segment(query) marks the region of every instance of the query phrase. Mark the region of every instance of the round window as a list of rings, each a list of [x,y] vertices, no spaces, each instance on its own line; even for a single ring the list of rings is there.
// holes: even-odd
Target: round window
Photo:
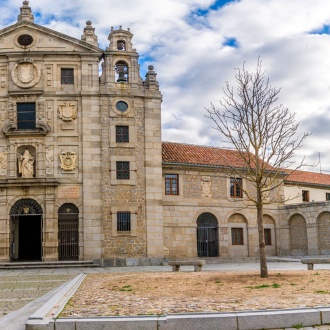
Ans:
[[[117,110],[118,110],[122,112],[126,111],[128,109],[128,105],[127,103],[123,101],[120,101],[116,103],[116,106]]]
[[[27,34],[22,34],[24,35],[20,35],[17,40],[18,43],[23,46],[27,46],[32,44],[33,40],[32,36]]]

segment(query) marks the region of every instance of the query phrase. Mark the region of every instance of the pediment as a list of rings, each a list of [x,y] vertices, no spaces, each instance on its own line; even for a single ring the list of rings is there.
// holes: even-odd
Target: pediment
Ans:
[[[17,53],[22,52],[26,53],[27,51],[32,52],[60,52],[89,53],[102,54],[103,50],[100,48],[89,44],[85,42],[58,32],[30,22],[21,22],[1,30],[0,31],[0,53],[9,53],[13,52]],[[33,39],[31,43],[31,38],[27,41],[28,45],[24,45],[25,42],[19,41],[19,36],[29,35]]]

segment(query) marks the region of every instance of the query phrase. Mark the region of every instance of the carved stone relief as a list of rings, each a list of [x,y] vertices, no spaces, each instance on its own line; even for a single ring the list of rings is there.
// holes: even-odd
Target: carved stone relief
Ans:
[[[74,102],[66,101],[60,104],[59,104],[58,108],[59,114],[59,118],[63,120],[64,121],[71,121],[77,118],[77,107],[75,103]]]
[[[15,85],[22,88],[30,88],[36,85],[39,81],[41,77],[41,71],[37,66],[37,65],[33,63],[33,59],[29,58],[24,58],[20,60],[17,63],[14,67],[11,73],[12,79]]]
[[[75,152],[62,152],[61,156],[60,154],[61,165],[61,169],[62,169],[65,171],[72,171],[77,168],[77,154],[76,156]]]
[[[0,120],[2,123],[6,121],[7,117],[7,102],[5,101],[1,101],[0,104]]]
[[[202,193],[204,197],[209,197],[211,194],[211,178],[208,176],[202,176],[202,183],[201,181],[202,187]]]
[[[54,159],[53,154],[53,148],[50,146],[46,146],[46,155],[45,153],[46,161],[46,174],[48,175],[52,175],[54,172],[53,163]]]
[[[0,152],[0,175],[3,176],[7,175],[7,152],[8,150],[5,146]]]

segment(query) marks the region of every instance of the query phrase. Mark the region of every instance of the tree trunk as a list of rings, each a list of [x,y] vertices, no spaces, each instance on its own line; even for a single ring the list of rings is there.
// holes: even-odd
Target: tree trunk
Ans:
[[[259,242],[260,262],[260,274],[261,278],[268,278],[268,271],[266,259],[266,255],[265,240],[264,236],[263,215],[263,207],[261,203],[257,207],[257,217]]]

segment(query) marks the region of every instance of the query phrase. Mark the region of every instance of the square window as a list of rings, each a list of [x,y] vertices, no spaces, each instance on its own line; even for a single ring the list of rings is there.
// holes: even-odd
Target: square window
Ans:
[[[117,231],[131,231],[131,213],[129,212],[117,212]]]
[[[243,234],[243,228],[231,228],[232,244],[233,245],[244,245]]]
[[[66,68],[62,68],[61,71],[61,84],[63,85],[68,84],[73,85],[74,83],[74,69]]]
[[[175,174],[165,174],[165,195],[179,195],[179,175]]]
[[[116,179],[120,180],[122,179],[126,180],[130,179],[130,163],[125,161],[117,161],[116,164]]]
[[[326,201],[330,201],[330,193],[326,193]]]
[[[238,198],[242,198],[243,197],[242,190],[242,178],[232,178],[234,177],[230,178],[230,197]]]
[[[129,141],[129,126],[116,126],[116,142],[121,143],[128,143]]]
[[[272,245],[271,242],[271,230],[270,228],[266,228],[265,227],[264,232],[265,245]]]
[[[302,193],[302,201],[305,202],[309,202],[309,191],[303,190]]]
[[[20,130],[32,130],[36,128],[36,104],[34,103],[17,103],[17,129]]]

